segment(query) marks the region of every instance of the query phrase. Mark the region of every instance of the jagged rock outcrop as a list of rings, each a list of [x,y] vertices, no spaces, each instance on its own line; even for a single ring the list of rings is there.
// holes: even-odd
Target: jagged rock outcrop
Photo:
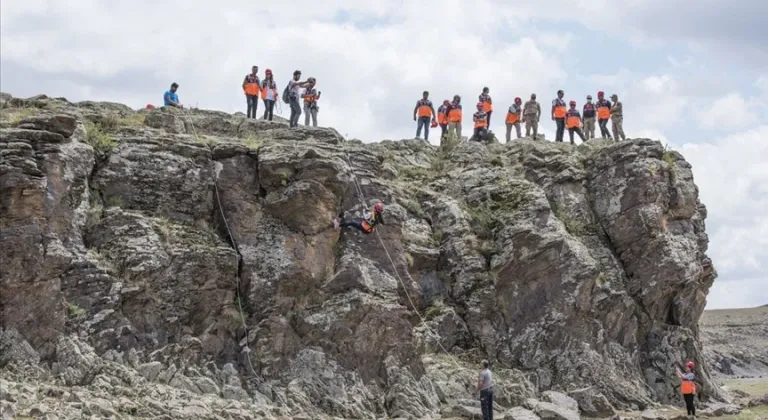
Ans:
[[[579,418],[578,409],[586,415],[609,416],[617,409],[645,409],[657,402],[678,404],[674,366],[688,359],[701,360],[698,320],[716,273],[706,255],[705,210],[684,157],[646,138],[614,143],[596,141],[580,146],[522,139],[509,144],[465,142],[440,150],[419,140],[362,144],[327,128],[288,128],[286,123],[249,120],[218,112],[165,109],[133,111],[119,104],[69,101],[44,97],[22,99],[4,96],[0,128],[0,304],[3,310],[0,349],[14,349],[0,360],[9,375],[0,386],[14,389],[13,411],[23,413],[118,413],[126,417],[150,414],[184,418],[351,418],[471,416],[477,408],[474,393],[477,364],[486,357],[494,364],[498,418]],[[330,221],[340,210],[355,213],[379,199],[386,205],[386,223],[377,236],[331,230]],[[707,365],[698,365],[703,398],[719,402],[725,398],[710,379]],[[14,395],[41,395],[38,386],[52,386],[48,396],[21,400]]]

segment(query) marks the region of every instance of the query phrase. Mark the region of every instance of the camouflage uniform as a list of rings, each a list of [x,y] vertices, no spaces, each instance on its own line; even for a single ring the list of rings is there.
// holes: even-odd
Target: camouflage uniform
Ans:
[[[612,126],[613,137],[617,142],[620,136],[622,140],[627,140],[623,130],[623,105],[615,95],[610,98],[614,101],[610,110]]]
[[[535,140],[537,133],[538,128],[538,124],[540,117],[541,113],[541,109],[539,103],[534,100],[529,100],[524,104],[523,113],[523,117],[525,121],[526,137],[530,137],[532,128],[533,132],[533,137]]]

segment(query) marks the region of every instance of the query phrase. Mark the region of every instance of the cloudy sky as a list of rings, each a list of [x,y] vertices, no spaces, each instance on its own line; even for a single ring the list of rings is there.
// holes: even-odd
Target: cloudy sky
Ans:
[[[755,306],[768,303],[768,52],[768,0],[525,0],[423,1],[283,0],[272,3],[239,0],[201,1],[3,0],[0,4],[0,90],[22,97],[42,93],[75,101],[88,99],[122,102],[135,107],[161,103],[162,94],[172,81],[180,83],[180,102],[210,109],[246,111],[240,83],[252,65],[273,69],[281,89],[294,69],[317,78],[322,97],[319,123],[336,127],[343,134],[366,141],[414,137],[413,106],[424,89],[438,102],[459,93],[471,107],[483,86],[489,86],[498,110],[491,128],[502,132],[502,113],[516,95],[525,98],[535,91],[544,105],[561,89],[578,102],[599,90],[618,94],[625,107],[625,130],[629,136],[660,139],[683,153],[692,164],[702,200],[709,208],[710,253],[720,274],[709,296],[708,308]],[[553,123],[543,119],[543,133],[553,139]]]

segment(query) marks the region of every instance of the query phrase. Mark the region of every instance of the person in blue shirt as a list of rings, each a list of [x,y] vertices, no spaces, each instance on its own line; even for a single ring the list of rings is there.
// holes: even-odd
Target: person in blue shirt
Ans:
[[[178,96],[176,92],[179,86],[175,81],[171,86],[169,90],[165,92],[163,98],[164,106],[169,106],[173,107],[184,108],[179,102]]]

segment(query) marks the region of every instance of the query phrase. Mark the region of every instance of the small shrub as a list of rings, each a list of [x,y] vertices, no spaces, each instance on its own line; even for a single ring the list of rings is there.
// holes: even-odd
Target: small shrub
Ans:
[[[589,232],[588,231],[583,223],[577,220],[571,218],[566,215],[562,208],[557,208],[555,211],[555,215],[563,224],[568,232],[572,235],[577,236],[582,236]]]
[[[162,217],[158,222],[157,226],[158,228],[158,232],[167,240],[170,236],[171,228],[171,224],[168,218]]]
[[[396,168],[400,176],[407,179],[419,180],[426,179],[430,178],[430,171],[425,168],[417,166],[412,166],[400,166]]]
[[[470,225],[474,233],[481,239],[487,239],[493,237],[493,231],[497,225],[497,221],[492,210],[484,203],[479,205],[467,208],[466,210],[469,216],[470,221]]]
[[[2,110],[3,116],[2,120],[7,118],[9,123],[13,126],[17,125],[23,120],[31,117],[37,114],[38,110],[35,108],[11,108]]]
[[[600,272],[596,277],[594,280],[595,284],[598,286],[603,286],[607,281],[605,277],[603,272]]]
[[[85,125],[86,131],[85,141],[91,146],[96,154],[97,159],[101,160],[106,159],[117,144],[113,137],[106,133],[100,124],[95,124],[87,121]]]
[[[404,202],[404,207],[411,213],[415,215],[420,217],[424,217],[425,214],[421,205],[418,201],[411,199],[409,199]]]
[[[444,303],[442,298],[436,298],[432,303],[425,311],[424,314],[426,320],[430,320],[434,319],[442,313],[445,307]]]
[[[67,306],[68,312],[71,317],[77,317],[86,314],[87,311],[84,309],[75,304],[67,302]]]
[[[412,267],[414,263],[414,259],[412,255],[409,253],[405,253],[405,255],[406,261],[409,267]]]
[[[252,133],[243,139],[243,142],[248,148],[253,149],[259,149],[259,148],[263,142],[263,139]]]

